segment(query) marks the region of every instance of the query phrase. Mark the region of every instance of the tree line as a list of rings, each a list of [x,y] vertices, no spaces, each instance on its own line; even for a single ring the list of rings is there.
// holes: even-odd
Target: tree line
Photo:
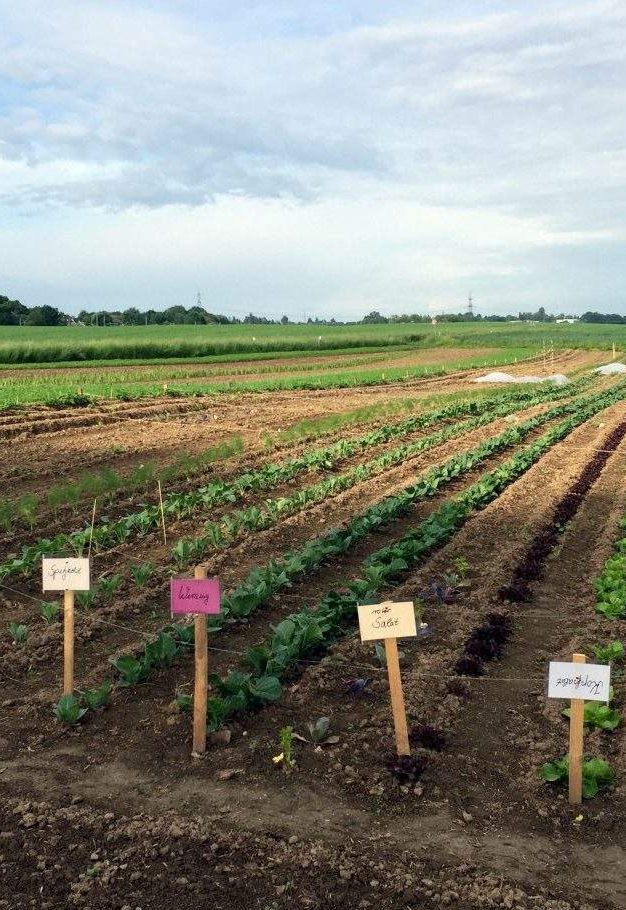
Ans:
[[[258,325],[295,324],[285,315],[277,320],[251,313],[241,319],[212,313],[197,305],[188,308],[178,305],[162,310],[149,309],[143,312],[134,307],[123,310],[82,311],[75,317],[65,314],[57,308],[47,305],[28,307],[19,301],[0,294],[0,325],[58,326],[63,325],[125,326],[188,324],[247,324]],[[436,322],[509,322],[513,321],[544,322],[578,318],[579,322],[592,323],[626,324],[626,315],[601,313],[589,311],[579,317],[575,317],[562,313],[556,315],[547,313],[543,306],[535,312],[520,312],[516,315],[484,315],[467,312],[436,314]],[[417,313],[386,316],[377,311],[372,311],[361,319],[350,323],[329,319],[307,319],[306,324],[323,325],[419,323],[431,323],[433,316]]]

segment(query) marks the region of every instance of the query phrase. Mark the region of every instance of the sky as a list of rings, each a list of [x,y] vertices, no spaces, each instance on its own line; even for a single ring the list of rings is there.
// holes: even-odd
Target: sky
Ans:
[[[72,314],[84,309],[160,308],[195,305],[197,292],[208,310],[240,317],[251,311],[273,317],[357,319],[374,309],[383,313],[460,311],[471,291],[478,313],[514,313],[543,306],[550,312],[626,312],[626,115],[626,5],[623,0],[494,2],[372,0],[228,0],[143,0],[0,0],[0,292],[32,306],[48,303]]]

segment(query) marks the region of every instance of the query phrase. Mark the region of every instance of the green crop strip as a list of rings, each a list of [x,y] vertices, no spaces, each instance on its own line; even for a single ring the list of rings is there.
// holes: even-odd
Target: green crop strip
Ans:
[[[402,445],[371,460],[360,464],[343,474],[336,475],[299,490],[290,496],[267,500],[262,507],[254,506],[227,514],[217,521],[205,523],[205,534],[193,538],[181,538],[171,552],[179,572],[193,563],[199,562],[209,551],[226,548],[242,536],[272,527],[281,520],[325,499],[347,490],[377,474],[443,444],[445,442],[490,423],[517,410],[520,405],[506,404],[474,418],[454,424],[420,439],[414,443]]]
[[[49,383],[44,380],[4,380],[0,386],[0,409],[27,407],[36,404],[56,408],[79,407],[106,401],[134,401],[146,398],[191,397],[228,393],[239,394],[282,391],[330,389],[392,384],[420,378],[444,376],[453,372],[479,368],[485,365],[485,357],[475,357],[443,365],[404,367],[389,367],[367,370],[344,371],[325,375],[323,365],[318,370],[318,375],[244,381],[229,381],[198,384],[188,387],[170,387],[164,390],[162,383],[128,382],[123,386],[113,386],[112,381],[103,375],[94,380],[86,380],[82,385],[83,393],[77,393],[75,377],[65,384],[58,383],[55,396],[49,396]],[[490,367],[525,360],[533,353],[530,349],[511,349],[487,360]]]
[[[190,517],[198,509],[205,509],[229,502],[235,502],[248,492],[266,490],[288,481],[304,471],[331,468],[339,462],[370,447],[423,428],[443,420],[466,414],[485,414],[497,407],[503,398],[491,398],[454,404],[439,410],[407,418],[402,421],[384,426],[352,440],[342,440],[328,447],[301,455],[278,465],[268,464],[258,470],[242,474],[230,483],[217,480],[190,493],[167,494],[162,505],[166,516],[179,520]],[[59,534],[23,548],[19,557],[0,563],[0,580],[16,574],[28,575],[42,556],[62,556],[68,552],[80,554],[89,543],[90,537],[95,551],[122,544],[134,536],[143,536],[159,526],[161,515],[159,506],[155,505],[94,528],[92,538],[90,526],[81,531]],[[538,391],[510,393],[510,411],[520,404],[527,406],[572,395],[573,388],[552,388]],[[181,544],[180,555],[186,559],[193,559],[193,552]]]
[[[249,649],[244,660],[252,672],[232,671],[223,679],[213,676],[211,682],[218,695],[208,700],[207,711],[210,726],[214,731],[231,715],[258,708],[258,697],[249,695],[251,690],[267,693],[266,703],[280,697],[280,680],[291,672],[302,659],[312,656],[327,648],[352,627],[358,604],[376,599],[380,591],[397,583],[424,558],[449,540],[474,512],[482,509],[525,472],[547,451],[583,422],[620,398],[614,393],[582,408],[577,414],[562,422],[496,469],[486,474],[462,494],[445,503],[424,521],[394,544],[382,548],[365,559],[363,576],[352,581],[343,589],[329,592],[315,609],[305,609],[288,617],[272,629],[272,633],[264,642]]]
[[[620,398],[626,390],[626,386],[580,403],[566,404],[538,416],[487,441],[473,450],[452,458],[443,465],[428,472],[415,484],[396,494],[385,498],[354,519],[344,528],[332,531],[305,544],[301,549],[253,570],[245,581],[223,598],[221,615],[209,618],[209,628],[215,632],[228,621],[245,619],[275,593],[303,576],[329,558],[346,552],[370,532],[405,512],[416,499],[434,495],[441,486],[467,472],[493,453],[518,442],[535,428],[561,414],[573,412],[573,416],[561,423],[513,460],[517,468],[538,458],[553,442],[563,437],[586,419]],[[123,655],[113,663],[127,686],[146,678],[153,666],[164,665],[149,658],[147,648],[143,656]],[[170,625],[161,631],[155,640],[168,650],[168,660],[193,640],[193,627],[183,625]],[[456,500],[455,515],[460,514],[458,504],[466,502],[468,515],[477,492],[488,496],[493,487],[490,478],[500,478],[497,469]],[[368,576],[379,577],[382,585],[386,574],[369,558]],[[437,513],[440,519],[450,505],[445,503]],[[377,553],[380,559],[394,548],[385,548]],[[394,569],[398,567],[394,553],[391,558]],[[430,518],[420,528],[429,528]],[[509,468],[503,476],[508,477],[513,468]]]
[[[626,619],[626,536],[621,536],[614,545],[614,552],[607,560],[600,575],[597,580],[595,586],[597,596],[596,611],[609,619]],[[619,528],[626,531],[626,517],[619,522]]]

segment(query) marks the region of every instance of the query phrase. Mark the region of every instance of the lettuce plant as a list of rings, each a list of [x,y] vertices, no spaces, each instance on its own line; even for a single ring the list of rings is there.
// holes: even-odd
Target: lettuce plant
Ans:
[[[583,722],[586,726],[612,732],[618,727],[621,721],[621,715],[616,709],[612,708],[608,705],[595,701],[587,701],[584,706],[584,713]],[[562,710],[562,715],[569,718],[571,714],[571,709],[567,707]]]
[[[54,713],[58,720],[69,726],[73,726],[77,724],[87,712],[88,708],[82,708],[74,695],[70,694],[63,694],[54,707]]]
[[[582,794],[584,798],[591,798],[595,796],[602,790],[610,786],[614,780],[614,773],[608,762],[598,757],[583,761],[582,770]],[[564,756],[554,761],[545,763],[540,770],[540,775],[544,781],[554,783],[567,782],[569,777],[569,756]]]

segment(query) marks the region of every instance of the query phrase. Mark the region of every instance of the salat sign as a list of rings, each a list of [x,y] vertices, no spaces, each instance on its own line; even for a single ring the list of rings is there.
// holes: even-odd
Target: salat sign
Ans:
[[[412,637],[417,635],[414,602],[385,602],[380,604],[358,605],[358,611],[360,631],[362,641]]]
[[[204,579],[175,578],[171,580],[171,614],[218,614],[220,610],[220,587],[218,578]]]
[[[548,698],[595,700],[608,703],[610,688],[610,665],[601,664],[597,665],[584,663],[550,662],[549,673]]]

